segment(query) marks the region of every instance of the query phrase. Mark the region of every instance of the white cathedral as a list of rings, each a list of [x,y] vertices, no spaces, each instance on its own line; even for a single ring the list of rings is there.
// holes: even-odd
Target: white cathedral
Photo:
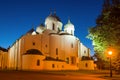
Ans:
[[[37,30],[32,29],[18,39],[13,43],[8,50],[6,50],[2,48],[0,48],[0,69],[17,70],[77,70],[81,69],[90,70],[94,70],[94,62],[90,57],[90,49],[84,46],[76,36],[74,36],[75,27],[74,26],[70,21],[69,19],[68,22],[65,26],[64,24],[64,30],[62,30],[62,27],[63,25],[59,17],[54,14],[50,14],[45,20],[45,24],[42,24],[35,29]]]

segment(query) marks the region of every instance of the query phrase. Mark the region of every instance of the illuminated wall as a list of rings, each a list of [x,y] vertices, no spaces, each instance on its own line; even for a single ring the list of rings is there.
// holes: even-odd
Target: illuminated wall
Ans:
[[[74,37],[74,26],[69,20],[68,22],[64,27],[64,31],[62,31],[62,23],[59,19],[59,18],[54,15],[50,16],[48,16],[45,21],[45,26],[38,26],[35,32],[35,29],[34,31],[32,30],[27,33],[14,42],[14,43],[10,48],[8,52],[8,65],[9,69],[14,69],[14,70],[18,69],[19,70],[23,69],[28,70],[32,69],[45,70],[75,70],[79,69],[80,65],[79,67],[80,64],[84,65],[84,62],[80,63],[82,56],[85,56],[90,57],[90,49],[83,45],[80,41],[75,35]],[[42,56],[33,54],[31,55],[25,55],[26,51],[30,50],[31,49],[36,49],[40,51],[43,55]],[[43,60],[47,57],[51,57],[55,59],[57,60],[55,61],[51,61]],[[36,62],[39,59],[41,63],[41,64],[39,67],[38,65],[37,67]],[[63,60],[63,62],[62,62],[58,60]],[[90,61],[85,61],[88,62]],[[62,64],[64,65],[61,65]]]
[[[94,61],[92,60],[82,60],[84,61],[80,61],[79,65],[79,69],[84,70],[94,70],[95,66]]]
[[[8,59],[8,52],[0,50],[0,69],[7,69]]]
[[[45,21],[45,25],[46,29],[51,30],[57,31],[57,32],[61,30],[62,30],[62,24],[63,26],[62,22],[55,18],[57,17],[55,15],[51,15],[47,17]]]
[[[74,26],[70,21],[69,19],[68,22],[64,27],[64,32],[68,33],[72,35],[74,35],[74,33],[75,29]]]
[[[8,53],[9,57],[8,55],[9,62],[8,60],[8,66],[10,69],[14,69],[18,68],[20,56],[20,43],[21,45],[20,40],[16,40],[16,41],[9,50],[8,52],[9,54]]]
[[[90,49],[86,47],[86,46],[81,43],[80,44],[80,48],[79,46],[81,58],[82,56],[86,56],[90,57]]]
[[[43,59],[45,59],[45,56],[41,55],[36,55],[30,54],[32,55],[28,54],[27,55],[23,55],[22,58],[22,62],[23,60],[22,65],[22,70],[43,70],[44,66],[44,62]]]

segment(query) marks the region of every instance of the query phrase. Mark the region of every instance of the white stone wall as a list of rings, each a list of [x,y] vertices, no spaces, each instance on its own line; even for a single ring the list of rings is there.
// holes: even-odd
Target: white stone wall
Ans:
[[[22,56],[27,50],[32,49],[37,49],[42,52],[42,53],[44,56],[48,56],[56,59],[60,59],[66,61],[66,58],[69,58],[69,62],[68,64],[64,64],[64,69],[69,70],[75,68],[73,69],[78,69],[78,64],[80,63],[79,60],[79,55],[80,57],[84,56],[88,56],[90,55],[89,51],[90,53],[89,49],[82,44],[80,42],[75,36],[69,35],[60,35],[56,34],[56,31],[47,30],[42,33],[44,34],[30,35],[25,35],[18,40],[13,44],[9,50],[9,68],[12,69],[17,69],[15,68],[22,69],[23,67],[21,66],[24,66],[24,70],[25,69],[27,69],[28,65],[29,65],[31,64],[27,61],[29,58],[25,56],[24,55],[24,59],[21,58],[23,58]],[[46,67],[44,66],[47,65],[52,65],[50,64],[55,63],[57,65],[61,64],[62,62],[53,61],[53,63],[51,60],[51,63],[46,61],[45,62],[42,66]],[[61,69],[63,68],[55,68],[55,70]],[[35,59],[36,61],[36,57],[34,57]],[[25,63],[24,60],[26,60],[26,61]],[[27,64],[27,66],[24,65]],[[42,68],[41,68],[39,69],[44,69]],[[53,33],[55,34],[50,34]],[[26,63],[28,62],[29,64]],[[73,60],[74,57],[74,61]],[[72,63],[74,62],[74,64]],[[50,69],[52,69],[51,67]],[[26,58],[28,59],[25,59]],[[48,67],[47,68],[48,70]]]
[[[42,49],[41,51],[45,56],[49,56],[49,51],[50,47],[49,49],[50,45],[49,40],[49,35],[47,34],[42,34],[41,37],[41,49]],[[39,45],[40,45],[40,44],[39,43]]]
[[[58,58],[63,60],[65,58],[61,55],[64,55],[64,53],[61,53],[61,36],[57,35],[53,35],[55,34],[51,35],[50,36],[50,56],[54,58]],[[56,53],[57,53],[57,54],[56,55]]]
[[[45,25],[48,30],[53,30],[57,31],[62,30],[62,23],[59,21],[58,21],[51,17],[47,18],[45,21]],[[54,27],[54,28],[53,29],[53,27]]]
[[[62,60],[66,60],[66,58],[68,58],[75,57],[76,59],[76,65],[78,62],[77,58],[78,60],[77,56],[78,58],[78,41],[74,36],[68,35],[56,35],[54,34],[50,36],[50,56],[54,58],[57,58]],[[56,49],[58,49],[57,55],[56,53]],[[70,62],[71,64],[71,60],[70,58]]]
[[[65,70],[65,64],[67,63],[60,61],[46,61],[48,60],[44,61],[44,70]]]
[[[8,68],[13,69],[21,69],[21,57],[23,50],[24,47],[22,42],[21,41],[22,37],[21,39],[17,40],[16,41],[10,48],[8,51],[8,60],[9,58],[8,64]],[[22,46],[21,47],[21,45],[22,45]]]
[[[80,55],[81,57],[84,56],[89,56],[90,58],[90,49],[86,47],[86,46],[81,43],[80,44],[80,49],[79,47],[80,51]]]
[[[58,61],[44,61],[44,70],[78,70],[79,68],[77,66],[68,64],[66,62]]]

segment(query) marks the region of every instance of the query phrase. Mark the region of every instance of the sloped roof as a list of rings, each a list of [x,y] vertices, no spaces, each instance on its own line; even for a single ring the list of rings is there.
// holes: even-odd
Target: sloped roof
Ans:
[[[29,30],[26,34],[32,34],[35,30],[33,28]]]
[[[72,34],[66,33],[61,33],[58,35],[70,35]]]
[[[33,28],[29,30],[26,34],[31,35],[34,31],[37,35],[38,34],[40,33],[36,32]]]
[[[94,60],[90,57],[86,56],[82,56],[82,61],[85,60]]]
[[[8,50],[4,48],[0,47],[0,51],[1,50],[5,52],[9,51]]]
[[[58,20],[58,21],[62,21],[61,20],[54,12],[54,14],[50,14],[47,18],[52,17]]]
[[[51,57],[47,57],[43,60],[46,61],[57,61],[66,62],[64,60],[56,59]]]
[[[37,55],[43,55],[42,52],[36,49],[30,49],[26,51],[27,52],[23,54],[26,55],[30,55],[28,54]]]
[[[60,33],[50,33],[49,35],[55,34],[56,35],[71,35],[71,34],[64,32]]]

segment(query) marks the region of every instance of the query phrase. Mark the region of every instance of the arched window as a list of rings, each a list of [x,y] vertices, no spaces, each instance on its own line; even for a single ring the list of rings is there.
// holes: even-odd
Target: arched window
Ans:
[[[56,48],[56,55],[58,55],[58,48]]]
[[[88,64],[86,62],[85,67],[88,67]]]
[[[40,66],[40,60],[38,58],[37,62],[37,66]]]
[[[71,43],[71,48],[73,48],[73,43]]]
[[[45,46],[47,49],[47,44]]]
[[[55,68],[55,66],[56,65],[52,64],[52,68]]]
[[[84,55],[86,52],[86,50],[84,50]]]
[[[53,22],[52,30],[55,30],[55,24]]]
[[[73,34],[73,31],[71,29],[71,34]]]
[[[33,44],[34,45],[35,45],[34,41]]]
[[[76,59],[73,55],[71,58],[71,64],[76,64]]]

